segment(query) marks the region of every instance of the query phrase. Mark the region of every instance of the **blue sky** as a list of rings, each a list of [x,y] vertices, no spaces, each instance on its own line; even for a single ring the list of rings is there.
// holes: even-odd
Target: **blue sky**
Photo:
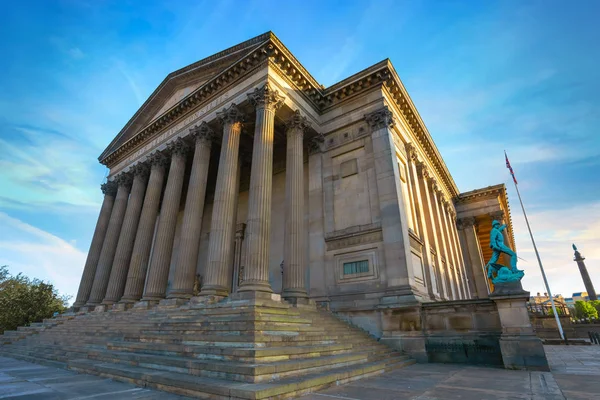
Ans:
[[[39,1],[11,2],[0,15],[0,265],[9,264],[11,271],[52,281],[63,293],[75,295],[101,202],[100,185],[108,171],[96,161],[99,154],[168,73],[266,31],[273,30],[320,83],[328,86],[389,56],[412,97],[462,192],[502,182],[508,184],[519,255],[527,261],[519,263],[526,271],[524,286],[532,292],[545,292],[512,183],[504,166],[503,149],[507,150],[515,170],[554,293],[569,294],[584,288],[572,259],[571,242],[575,242],[586,257],[592,278],[600,290],[600,132],[600,68],[599,29],[600,3],[593,1],[363,1],[264,2],[260,1]]]

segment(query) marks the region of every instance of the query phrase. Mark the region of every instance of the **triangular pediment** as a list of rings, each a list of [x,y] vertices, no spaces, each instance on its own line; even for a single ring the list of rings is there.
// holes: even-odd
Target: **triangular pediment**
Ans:
[[[263,34],[176,71],[169,74],[139,109],[115,138],[103,152],[100,157],[101,159],[112,152],[135,135],[140,130],[165,113],[203,84],[249,54],[259,46],[271,38],[271,31]]]

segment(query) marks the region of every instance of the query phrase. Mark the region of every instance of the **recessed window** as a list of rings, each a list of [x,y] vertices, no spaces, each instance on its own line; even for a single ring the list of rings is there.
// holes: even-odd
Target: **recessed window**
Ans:
[[[347,262],[343,264],[343,274],[346,275],[365,273],[369,272],[369,261],[367,260],[361,260],[359,261]]]

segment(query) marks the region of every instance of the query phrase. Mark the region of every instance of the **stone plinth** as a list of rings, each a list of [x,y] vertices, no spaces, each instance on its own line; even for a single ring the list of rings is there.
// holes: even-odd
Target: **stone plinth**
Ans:
[[[500,347],[505,368],[510,369],[520,369],[544,371],[549,371],[548,361],[541,341],[535,334],[527,311],[526,304],[529,298],[529,292],[520,292],[509,294],[510,290],[501,287],[505,284],[496,284],[495,293],[489,296],[496,303],[502,327],[502,334],[500,340]]]

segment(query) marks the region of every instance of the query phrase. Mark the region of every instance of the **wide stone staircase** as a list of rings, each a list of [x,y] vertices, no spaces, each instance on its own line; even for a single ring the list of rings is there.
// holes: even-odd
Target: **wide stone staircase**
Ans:
[[[59,323],[0,346],[0,355],[107,377],[191,397],[215,399],[281,399],[294,397],[330,386],[343,383],[413,364],[414,360],[381,344],[365,332],[338,319],[330,312],[308,307],[293,307],[274,298],[230,299],[214,304],[189,304],[177,308],[100,312],[92,312],[71,317],[61,317]]]

